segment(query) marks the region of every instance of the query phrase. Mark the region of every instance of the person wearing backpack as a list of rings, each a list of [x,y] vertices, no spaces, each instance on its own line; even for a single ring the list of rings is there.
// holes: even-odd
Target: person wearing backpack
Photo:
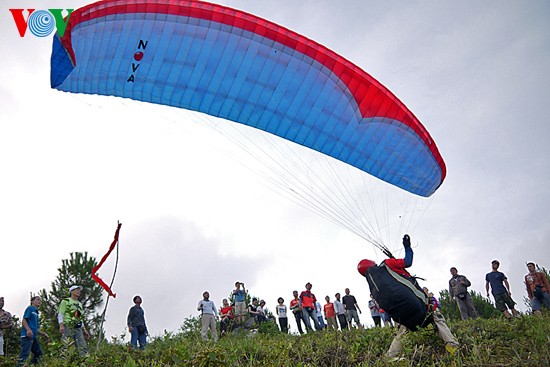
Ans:
[[[404,235],[403,244],[406,256],[402,259],[388,258],[378,267],[372,260],[365,259],[360,261],[358,265],[358,272],[367,279],[374,300],[391,315],[395,322],[399,323],[399,329],[386,354],[387,358],[397,358],[402,348],[402,340],[408,331],[415,331],[422,327],[432,324],[445,344],[445,348],[452,356],[458,350],[459,344],[447,325],[444,317],[439,311],[437,306],[418,284],[416,280],[406,269],[413,265],[413,253],[409,235]]]
[[[550,310],[550,286],[547,278],[545,274],[541,272],[537,272],[534,262],[529,262],[527,265],[529,272],[525,277],[525,282],[533,313],[537,316],[541,316],[541,310],[543,305]]]

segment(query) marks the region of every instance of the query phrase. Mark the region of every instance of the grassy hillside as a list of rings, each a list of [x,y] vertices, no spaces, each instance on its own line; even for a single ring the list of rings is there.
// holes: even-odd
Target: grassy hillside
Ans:
[[[254,335],[232,335],[222,338],[217,344],[201,341],[195,327],[188,328],[191,323],[188,319],[186,330],[176,334],[167,334],[162,337],[154,338],[143,352],[128,349],[127,345],[116,341],[103,345],[86,358],[82,359],[73,354],[61,353],[55,345],[47,348],[48,352],[43,361],[44,366],[110,366],[132,367],[139,366],[343,366],[518,366],[550,366],[550,315],[546,313],[541,319],[528,315],[512,321],[501,319],[479,319],[449,323],[450,327],[462,345],[458,353],[452,357],[445,351],[444,346],[433,330],[428,329],[407,335],[402,360],[395,362],[386,361],[383,356],[396,330],[387,328],[381,329],[354,330],[349,332],[317,332],[303,336],[283,335],[270,328]],[[1,366],[13,366],[16,358],[12,355],[3,360]]]

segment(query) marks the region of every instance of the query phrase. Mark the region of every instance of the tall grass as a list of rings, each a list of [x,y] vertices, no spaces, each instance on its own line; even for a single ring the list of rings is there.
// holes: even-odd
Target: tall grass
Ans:
[[[151,340],[145,351],[130,350],[126,344],[118,342],[104,343],[86,358],[80,358],[74,353],[63,353],[59,348],[49,347],[42,365],[56,367],[95,366],[120,367],[211,366],[300,366],[425,366],[550,366],[550,315],[546,312],[542,318],[526,316],[510,321],[500,318],[450,322],[451,329],[462,345],[454,356],[446,352],[443,343],[431,327],[406,336],[401,360],[392,363],[383,357],[395,334],[394,328],[377,328],[344,332],[321,331],[301,336],[280,334],[272,325],[255,334],[228,335],[220,339],[218,343],[201,341],[193,322],[186,321],[187,325],[180,332],[173,334],[169,333]],[[15,366],[16,355],[3,359],[2,366]]]

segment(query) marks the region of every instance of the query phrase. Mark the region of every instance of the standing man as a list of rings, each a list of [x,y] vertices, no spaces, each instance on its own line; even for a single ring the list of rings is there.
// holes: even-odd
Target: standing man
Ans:
[[[300,304],[302,308],[302,311],[304,322],[308,331],[312,330],[309,318],[313,319],[315,329],[320,330],[322,329],[319,323],[315,309],[315,305],[316,299],[315,295],[311,292],[312,284],[309,282],[305,284],[306,290],[301,292],[300,297]]]
[[[217,310],[213,302],[209,300],[209,292],[205,291],[203,294],[203,300],[199,301],[198,305],[197,310],[201,312],[202,323],[201,334],[203,340],[208,340],[208,330],[210,329],[211,334],[214,342],[217,342],[218,338],[216,327]]]
[[[85,327],[83,320],[84,311],[82,303],[79,300],[83,286],[74,285],[69,288],[70,297],[62,300],[58,309],[58,317],[59,329],[63,339],[73,340],[81,355],[85,355],[89,352],[85,338],[89,338],[89,334]]]
[[[233,290],[232,294],[234,298],[234,303],[236,320],[237,324],[243,325],[246,320],[246,304],[245,300],[246,296],[246,291],[244,283],[237,281],[235,284],[235,290]]]
[[[346,312],[344,306],[341,302],[341,297],[340,293],[336,293],[335,296],[334,306],[336,315],[340,324],[340,328],[343,332],[343,330],[349,330],[348,325],[346,317]]]
[[[4,356],[4,331],[13,327],[13,319],[11,314],[3,309],[4,305],[4,297],[0,297],[0,356]]]
[[[534,262],[529,262],[527,265],[529,272],[525,277],[525,282],[533,313],[537,316],[541,316],[542,304],[550,311],[550,286],[547,278],[545,274],[541,272],[537,272]]]
[[[303,334],[302,323],[303,322],[305,327],[305,323],[303,319],[302,313],[302,309],[300,303],[299,295],[297,290],[293,290],[293,297],[294,297],[290,302],[290,308],[295,318],[298,330],[300,334]]]
[[[346,312],[346,316],[348,324],[350,329],[352,328],[352,319],[360,330],[363,328],[359,320],[358,312],[361,313],[360,308],[354,296],[350,294],[350,289],[346,287],[345,291],[346,295],[342,299]]]
[[[491,287],[491,291],[495,300],[495,305],[498,310],[502,312],[507,319],[511,319],[512,316],[508,310],[508,307],[511,310],[514,317],[520,316],[518,312],[514,307],[516,303],[512,300],[511,296],[510,287],[507,278],[503,273],[498,271],[499,266],[500,264],[498,260],[492,260],[492,271],[486,275],[486,288],[487,298],[489,298],[489,286]]]
[[[465,320],[469,318],[476,318],[478,315],[470,295],[467,288],[471,286],[471,282],[463,275],[459,275],[457,269],[453,266],[450,270],[452,277],[449,282],[449,294],[452,300],[456,299],[457,304],[459,309],[462,320]]]
[[[32,351],[33,357],[30,363],[33,364],[37,364],[43,353],[39,344],[38,335],[43,335],[49,341],[49,336],[45,332],[39,331],[39,313],[38,309],[41,304],[41,299],[38,295],[31,298],[31,305],[27,307],[24,313],[22,323],[22,328],[20,336],[21,338],[21,352],[18,361],[17,366],[23,366]]]
[[[139,340],[139,349],[142,350],[144,349],[147,343],[146,337],[148,333],[145,321],[143,308],[141,306],[142,300],[140,296],[136,295],[133,299],[135,305],[130,308],[129,313],[127,319],[127,323],[129,331],[131,335],[131,346],[136,349]]]

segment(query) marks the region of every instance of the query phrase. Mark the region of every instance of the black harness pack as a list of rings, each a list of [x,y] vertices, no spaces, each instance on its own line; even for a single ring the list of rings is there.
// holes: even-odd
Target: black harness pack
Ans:
[[[428,312],[429,306],[429,300],[414,278],[410,278],[396,273],[387,267],[384,262],[379,266],[373,266],[368,269],[365,275],[369,285],[372,296],[377,301],[381,308],[391,316],[394,321],[405,326],[410,330],[415,331],[420,327],[427,326],[432,320],[432,315]]]

